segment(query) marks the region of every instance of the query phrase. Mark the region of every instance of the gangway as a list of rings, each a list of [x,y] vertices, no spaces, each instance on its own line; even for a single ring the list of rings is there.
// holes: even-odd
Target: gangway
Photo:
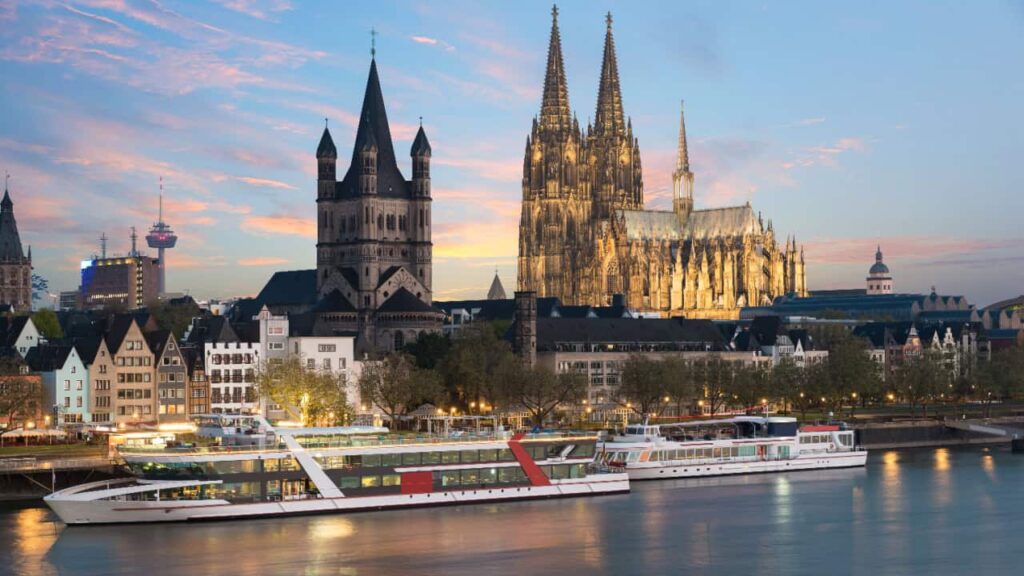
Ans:
[[[955,420],[949,419],[944,421],[944,425],[949,428],[982,434],[1005,437],[1011,441],[1012,450],[1015,452],[1024,452],[1024,430],[1000,424],[993,423],[987,420]]]

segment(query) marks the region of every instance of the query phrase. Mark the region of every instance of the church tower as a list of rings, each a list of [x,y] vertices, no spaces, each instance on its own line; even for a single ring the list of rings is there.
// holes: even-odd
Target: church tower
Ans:
[[[588,142],[590,149],[590,166],[594,176],[594,217],[605,219],[611,218],[617,209],[637,210],[643,208],[643,189],[640,156],[638,141],[634,138],[631,121],[625,117],[621,93],[612,25],[612,17],[609,12],[606,17],[606,32],[593,130],[588,133]]]
[[[584,256],[578,246],[589,246],[591,203],[586,173],[584,140],[577,120],[571,113],[557,18],[558,11],[556,6],[552,11],[552,21],[540,116],[534,118],[530,134],[527,138],[523,169],[523,195],[519,239],[520,243],[517,286],[519,290],[535,291],[538,297],[559,296],[566,302],[566,296],[580,289],[576,276],[567,274]]]
[[[0,303],[12,305],[16,312],[26,312],[32,310],[31,287],[32,263],[30,247],[27,257],[21,243],[14,212],[14,207],[5,180],[5,189],[3,197],[0,201]]]
[[[318,221],[317,264],[317,292],[320,299],[314,310],[333,330],[357,332],[357,352],[399,349],[423,332],[439,329],[443,314],[431,307],[432,265],[430,165],[432,151],[422,124],[410,149],[412,179],[407,181],[398,167],[376,64],[375,56],[371,62],[349,167],[342,180],[336,180],[337,149],[326,126],[317,149],[318,178],[317,199]]]
[[[693,210],[694,175],[690,170],[683,104],[681,101],[680,110],[680,116],[679,137],[677,153],[677,162],[676,169],[673,174],[673,209],[680,223],[685,224]]]

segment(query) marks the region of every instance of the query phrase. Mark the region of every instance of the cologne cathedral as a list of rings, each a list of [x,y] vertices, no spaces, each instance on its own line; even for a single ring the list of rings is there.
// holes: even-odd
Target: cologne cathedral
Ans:
[[[645,210],[640,147],[623,107],[610,13],[607,26],[594,123],[583,128],[571,111],[555,7],[553,17],[541,109],[527,138],[523,171],[523,195],[519,237],[518,290],[536,292],[538,297],[557,297],[565,304],[607,305],[615,294],[624,294],[627,305],[639,311],[694,318],[735,319],[743,307],[769,304],[775,297],[790,293],[807,295],[803,251],[792,239],[779,246],[770,220],[766,225],[750,205],[711,209],[693,209],[694,175],[690,170],[684,120],[681,111],[677,163],[673,178],[673,207],[671,211]]]

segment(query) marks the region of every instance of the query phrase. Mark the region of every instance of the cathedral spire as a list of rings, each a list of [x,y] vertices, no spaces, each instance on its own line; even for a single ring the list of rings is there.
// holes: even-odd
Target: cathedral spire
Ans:
[[[610,11],[606,17],[606,35],[597,104],[595,124],[595,131],[600,136],[622,134],[625,130],[623,109],[612,28],[612,17]]]
[[[552,6],[552,23],[548,53],[541,112],[541,128],[558,129],[568,129],[571,125],[571,118],[567,86],[557,18],[558,14],[557,6]]]
[[[690,170],[689,164],[687,138],[686,136],[684,110],[684,103],[681,99],[680,106],[680,118],[676,170],[677,174],[681,174]]]

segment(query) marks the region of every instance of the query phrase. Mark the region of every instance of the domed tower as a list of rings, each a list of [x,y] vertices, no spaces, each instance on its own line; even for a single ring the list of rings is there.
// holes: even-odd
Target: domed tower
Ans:
[[[893,280],[888,267],[883,261],[883,255],[879,245],[876,252],[875,262],[869,270],[869,274],[866,279],[867,285],[867,295],[893,294]]]

